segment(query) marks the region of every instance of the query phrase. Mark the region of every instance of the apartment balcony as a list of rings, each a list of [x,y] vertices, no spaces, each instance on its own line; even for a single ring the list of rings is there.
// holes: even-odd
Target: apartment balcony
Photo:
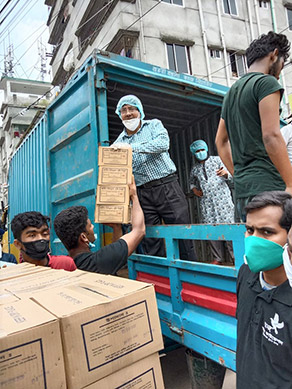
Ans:
[[[48,43],[52,45],[57,45],[62,39],[65,30],[68,23],[70,19],[69,8],[69,0],[64,0],[62,1],[57,1],[53,4],[47,23],[48,27],[49,25],[50,33]]]
[[[75,34],[78,37],[80,50],[78,55],[76,59],[80,59],[88,46],[88,45],[92,44],[110,15],[117,4],[120,0],[115,0],[106,7],[105,8],[103,3],[101,6],[100,2],[94,1],[90,1],[86,10],[80,22]]]

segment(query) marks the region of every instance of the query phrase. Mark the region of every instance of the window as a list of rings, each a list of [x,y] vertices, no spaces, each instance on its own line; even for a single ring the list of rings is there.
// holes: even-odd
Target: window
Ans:
[[[292,30],[292,9],[287,8],[287,14],[288,22],[289,30]]]
[[[138,43],[138,39],[139,33],[135,31],[125,30],[119,30],[110,43],[107,47],[107,51],[108,51],[124,56],[131,58],[140,59],[140,52]]]
[[[187,46],[180,45],[176,44],[166,44],[167,48],[167,53],[168,59],[169,69],[176,71],[180,73],[186,73],[191,74],[191,68],[189,51],[189,47]]]
[[[236,0],[223,0],[223,3],[224,13],[232,15],[237,15],[237,13]]]
[[[246,73],[247,70],[246,59],[244,55],[240,55],[235,53],[236,52],[229,52],[230,63],[231,67],[232,75],[234,77],[239,77]]]
[[[221,51],[216,49],[210,49],[209,51],[211,59],[212,58],[220,59],[221,57]]]
[[[183,0],[160,0],[163,2],[170,4],[178,5],[183,6]]]
[[[269,1],[265,0],[259,0],[259,6],[260,8],[269,9]]]

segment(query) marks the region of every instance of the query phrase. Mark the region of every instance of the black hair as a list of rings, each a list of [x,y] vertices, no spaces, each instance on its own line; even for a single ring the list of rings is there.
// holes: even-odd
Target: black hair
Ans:
[[[86,227],[88,218],[88,212],[85,206],[72,206],[62,211],[55,217],[54,222],[54,227],[56,234],[61,241],[68,251],[78,246],[78,240],[81,233],[86,231]]]
[[[252,211],[270,206],[276,206],[280,207],[283,211],[283,213],[279,223],[281,227],[287,230],[288,232],[292,224],[292,197],[289,193],[282,191],[272,191],[268,192],[263,192],[257,195],[249,202],[245,208],[247,214]]]
[[[246,52],[247,66],[250,67],[255,61],[263,58],[273,51],[277,48],[279,53],[279,58],[283,57],[285,62],[289,58],[290,43],[288,39],[287,39],[286,35],[282,34],[278,34],[272,31],[271,31],[266,34],[263,34],[258,38],[252,41]]]
[[[26,212],[17,214],[12,220],[11,225],[11,229],[13,233],[15,239],[21,241],[21,235],[24,229],[28,227],[34,227],[39,228],[45,225],[49,227],[50,219],[48,216],[44,216],[39,212],[33,211],[29,211],[31,212]]]

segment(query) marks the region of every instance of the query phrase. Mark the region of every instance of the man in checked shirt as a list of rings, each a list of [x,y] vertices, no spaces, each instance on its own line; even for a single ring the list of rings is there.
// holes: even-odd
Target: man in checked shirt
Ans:
[[[188,205],[184,194],[178,182],[178,178],[175,165],[171,159],[169,153],[169,136],[161,121],[157,119],[149,120],[144,120],[145,117],[141,101],[135,95],[126,95],[121,98],[118,103],[115,111],[122,121],[125,128],[113,144],[118,147],[121,144],[127,144],[131,146],[133,153],[133,173],[135,178],[139,200],[144,213],[145,221],[146,225],[155,225],[162,224],[162,220],[167,224],[190,224],[190,219]],[[153,239],[149,238],[142,241],[142,246],[145,253],[150,255],[166,257],[164,242],[160,239]],[[179,241],[180,253],[180,259],[195,261],[196,257],[192,241],[188,240]]]

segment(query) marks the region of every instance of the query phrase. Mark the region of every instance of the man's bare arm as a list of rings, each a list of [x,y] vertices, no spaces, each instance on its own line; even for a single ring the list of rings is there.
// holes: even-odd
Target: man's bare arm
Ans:
[[[145,235],[145,229],[144,214],[140,205],[139,200],[137,195],[135,181],[130,186],[130,195],[132,202],[132,228],[131,232],[120,237],[127,242],[128,248],[128,257],[132,254]]]
[[[279,112],[280,94],[279,90],[261,100],[259,104],[259,110],[261,122],[262,134],[263,142],[267,152],[271,160],[280,174],[286,185],[286,191],[292,194],[292,166],[289,159],[285,142],[280,131]]]
[[[122,224],[114,223],[103,223],[103,224],[112,228],[113,229],[112,236],[112,243],[116,242],[118,240],[122,237],[123,233],[122,228]]]
[[[222,161],[232,176],[234,173],[234,167],[232,157],[230,144],[228,134],[226,128],[224,119],[221,118],[218,127],[215,141],[218,152],[219,155]]]

